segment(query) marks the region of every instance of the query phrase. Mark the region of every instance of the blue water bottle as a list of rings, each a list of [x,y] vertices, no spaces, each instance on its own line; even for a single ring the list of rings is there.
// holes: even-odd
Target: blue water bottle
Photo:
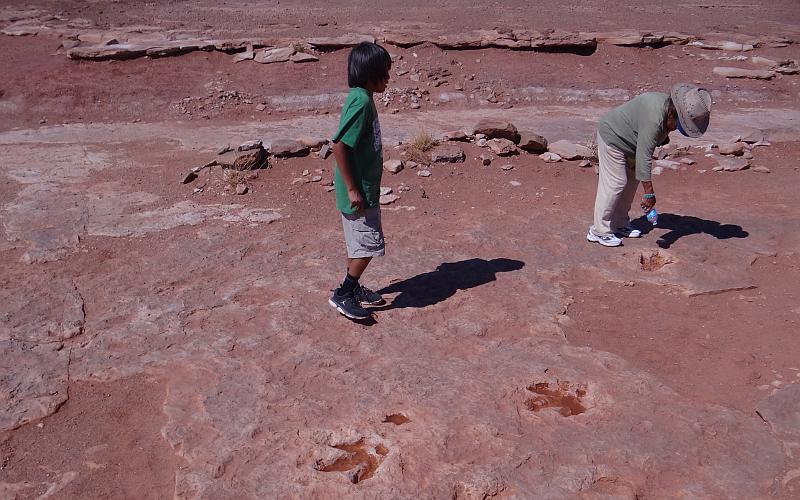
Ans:
[[[655,208],[651,208],[647,213],[646,216],[647,220],[654,226],[657,225],[658,219],[658,214]]]

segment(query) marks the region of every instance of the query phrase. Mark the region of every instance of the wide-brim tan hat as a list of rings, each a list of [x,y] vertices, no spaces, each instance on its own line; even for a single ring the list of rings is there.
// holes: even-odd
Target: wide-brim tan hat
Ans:
[[[705,133],[709,125],[710,115],[712,100],[711,94],[707,90],[688,84],[677,84],[671,90],[670,96],[677,112],[679,124],[681,129],[687,136],[695,138],[699,137]]]

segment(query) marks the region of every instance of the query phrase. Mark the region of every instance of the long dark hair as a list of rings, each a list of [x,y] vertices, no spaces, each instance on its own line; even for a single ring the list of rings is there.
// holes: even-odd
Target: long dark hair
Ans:
[[[351,50],[348,59],[348,83],[349,87],[360,87],[365,88],[369,82],[379,82],[386,77],[391,67],[391,58],[386,50],[381,46],[375,43],[367,42],[362,42]]]

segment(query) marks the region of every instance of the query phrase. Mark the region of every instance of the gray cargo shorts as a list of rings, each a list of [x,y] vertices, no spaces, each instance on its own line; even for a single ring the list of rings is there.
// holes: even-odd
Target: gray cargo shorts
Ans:
[[[352,214],[342,213],[342,221],[347,252],[349,258],[365,258],[385,255],[385,245],[381,222],[381,213],[380,206],[368,208],[360,212]]]

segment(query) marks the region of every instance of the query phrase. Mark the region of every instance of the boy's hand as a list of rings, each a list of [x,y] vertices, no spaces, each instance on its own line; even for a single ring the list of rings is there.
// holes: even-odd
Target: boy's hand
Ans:
[[[351,189],[347,191],[351,204],[351,208],[353,208],[358,212],[364,210],[365,200],[359,189]]]

